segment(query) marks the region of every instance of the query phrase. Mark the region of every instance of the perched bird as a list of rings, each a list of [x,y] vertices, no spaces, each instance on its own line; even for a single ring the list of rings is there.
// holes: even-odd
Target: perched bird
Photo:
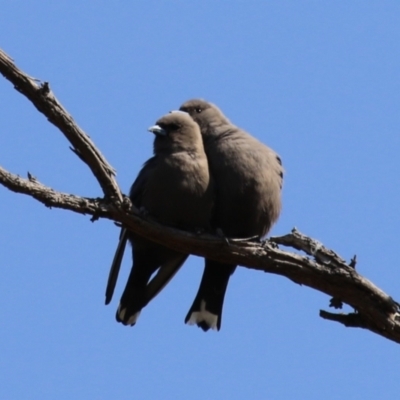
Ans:
[[[148,130],[155,134],[154,149],[154,156],[146,162],[132,186],[130,192],[130,199],[134,205],[161,224],[189,231],[209,230],[214,198],[214,190],[210,176],[199,127],[187,113],[176,111],[162,117]],[[135,324],[142,308],[164,287],[189,256],[142,238],[130,231],[122,229],[121,238],[110,274],[106,294],[106,305],[111,300],[126,241],[130,241],[132,245],[133,265],[116,314],[117,321],[127,325]],[[156,277],[149,283],[152,274],[159,269]]]
[[[215,105],[200,99],[196,99],[185,102],[179,109],[189,113],[200,127],[211,174],[215,183],[215,206],[213,220],[213,224],[226,238],[240,238],[255,237],[260,238],[266,235],[278,218],[281,208],[281,192],[283,177],[283,170],[281,161],[278,155],[271,149],[246,132],[231,123]],[[211,328],[219,330],[221,326],[221,320],[224,297],[229,279],[237,266],[233,264],[226,264],[206,259],[204,272],[196,297],[186,317],[185,322],[191,324],[196,324],[205,331]]]

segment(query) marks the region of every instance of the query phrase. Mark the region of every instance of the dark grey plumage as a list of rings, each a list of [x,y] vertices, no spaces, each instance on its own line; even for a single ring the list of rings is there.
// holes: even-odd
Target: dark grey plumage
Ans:
[[[190,231],[209,229],[213,203],[214,193],[199,127],[187,113],[177,111],[166,115],[158,120],[155,126],[148,129],[156,135],[154,143],[154,156],[146,162],[131,188],[130,197],[134,205],[162,224]],[[188,255],[175,251],[123,230],[120,243],[112,267],[106,292],[106,304],[110,301],[117,277],[124,247],[124,241],[128,240],[132,243],[133,266],[116,314],[117,321],[127,325],[134,325],[142,308],[165,286],[184,262]],[[148,284],[153,273],[159,269],[156,277]]]
[[[216,191],[216,201],[213,222],[214,227],[220,229],[226,237],[243,238],[256,236],[260,238],[266,235],[279,216],[281,208],[281,193],[283,174],[282,162],[276,153],[252,136],[231,123],[216,106],[203,100],[196,99],[185,102],[179,109],[188,112],[200,127],[212,177],[215,183]],[[205,331],[211,328],[220,330],[223,302],[228,282],[237,265],[225,264],[206,259],[204,272],[197,295],[186,317],[185,322],[191,324],[196,324]]]

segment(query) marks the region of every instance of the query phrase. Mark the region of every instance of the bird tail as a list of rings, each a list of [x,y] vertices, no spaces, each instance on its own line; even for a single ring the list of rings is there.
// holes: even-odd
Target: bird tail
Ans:
[[[153,298],[157,296],[170,281],[175,275],[184,263],[188,257],[188,255],[178,255],[177,257],[167,262],[160,267],[156,274],[146,287],[145,304],[147,305]]]
[[[119,241],[114,257],[110,270],[107,284],[105,296],[106,296],[105,303],[107,306],[111,302],[114,291],[118,277],[122,260],[126,246],[127,241],[128,237],[128,230],[125,228],[121,228],[120,236]]]
[[[132,326],[136,323],[141,311],[169,282],[187,259],[188,255],[178,254],[173,258],[169,258],[166,262],[161,265],[154,278],[148,284],[151,274],[146,273],[152,269],[140,268],[132,268],[129,278],[116,313],[116,320],[122,324]]]
[[[195,299],[185,319],[185,323],[191,325],[195,324],[204,331],[208,331],[209,329],[220,330],[222,318],[222,312],[224,299],[229,279],[237,266],[230,264],[225,264],[207,259],[205,263],[205,267],[201,282]]]

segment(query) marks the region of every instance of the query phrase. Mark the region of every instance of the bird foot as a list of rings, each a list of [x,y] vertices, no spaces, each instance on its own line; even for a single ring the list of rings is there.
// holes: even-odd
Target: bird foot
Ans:
[[[229,239],[224,235],[223,231],[219,228],[217,228],[216,231],[217,236],[225,241],[228,246],[230,245]]]
[[[144,217],[146,217],[150,214],[149,213],[146,209],[145,207],[141,206],[139,209],[139,214]]]

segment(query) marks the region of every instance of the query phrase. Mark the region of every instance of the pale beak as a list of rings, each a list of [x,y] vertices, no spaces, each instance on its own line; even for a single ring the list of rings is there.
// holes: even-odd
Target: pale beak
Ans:
[[[149,131],[157,135],[159,135],[166,136],[167,134],[166,130],[159,126],[160,125],[155,125],[150,127],[149,126],[148,131]]]

